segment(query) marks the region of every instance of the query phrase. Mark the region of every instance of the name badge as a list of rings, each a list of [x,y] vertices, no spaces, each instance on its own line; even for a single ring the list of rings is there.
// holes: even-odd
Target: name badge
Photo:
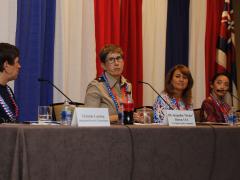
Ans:
[[[193,111],[181,110],[165,110],[165,115],[167,118],[169,126],[196,126],[195,120],[194,113]]]
[[[73,126],[83,127],[90,126],[110,126],[110,124],[108,108],[84,108],[76,107],[74,111],[74,112],[71,124]]]

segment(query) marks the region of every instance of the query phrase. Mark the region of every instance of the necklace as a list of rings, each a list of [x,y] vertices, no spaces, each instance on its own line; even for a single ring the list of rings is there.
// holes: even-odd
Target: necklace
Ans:
[[[19,113],[19,109],[15,101],[12,93],[9,87],[7,86],[6,86],[9,96],[11,102],[14,107],[15,112],[13,113],[10,109],[9,107],[4,100],[0,94],[0,104],[5,112],[9,117],[12,120],[16,120],[16,117],[17,119]]]
[[[211,93],[210,96],[219,108],[221,111],[224,117],[225,122],[227,122],[228,118],[228,113],[230,108],[229,107],[225,102],[221,102],[221,105],[218,100],[219,99],[216,99]]]

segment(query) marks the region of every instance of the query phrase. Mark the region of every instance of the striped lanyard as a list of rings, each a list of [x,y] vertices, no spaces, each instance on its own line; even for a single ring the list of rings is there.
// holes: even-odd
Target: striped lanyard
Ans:
[[[15,101],[12,93],[9,87],[7,86],[6,86],[9,96],[10,99],[12,104],[14,107],[15,112],[12,112],[9,107],[4,100],[0,94],[0,104],[2,107],[4,111],[9,117],[10,119],[15,120],[17,119],[19,113],[19,109]]]
[[[104,80],[104,83],[107,89],[109,95],[114,103],[114,105],[118,114],[120,113],[119,110],[120,99],[117,95],[117,93],[113,90],[115,89],[111,89],[110,85],[104,72],[101,76]],[[125,88],[120,88],[121,90],[122,99],[124,98],[128,88],[128,86],[126,83]]]
[[[225,102],[221,102],[221,105],[219,102],[211,93],[210,96],[215,103],[220,109],[224,117],[226,123],[228,119],[228,113],[230,108],[229,107]]]

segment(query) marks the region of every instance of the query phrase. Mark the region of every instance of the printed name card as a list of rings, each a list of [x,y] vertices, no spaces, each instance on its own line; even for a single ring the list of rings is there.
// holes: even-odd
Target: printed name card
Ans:
[[[71,125],[74,126],[82,127],[89,126],[110,126],[110,123],[108,109],[106,108],[84,108],[76,107],[74,111],[74,112]]]
[[[169,126],[196,126],[195,119],[193,111],[171,110],[166,110],[165,112],[166,114]]]

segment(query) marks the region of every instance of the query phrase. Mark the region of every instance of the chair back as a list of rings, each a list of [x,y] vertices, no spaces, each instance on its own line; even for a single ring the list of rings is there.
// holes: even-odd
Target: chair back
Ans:
[[[61,112],[64,106],[64,102],[60,102],[58,103],[54,103],[50,105],[52,108],[52,116],[54,121],[60,121],[61,119]],[[70,106],[70,110],[73,112],[75,108],[76,107],[80,107],[85,105],[83,103],[73,102],[69,102]]]
[[[200,117],[201,108],[195,108],[197,109],[193,109],[194,114],[195,118],[195,122],[201,122],[201,115]]]

